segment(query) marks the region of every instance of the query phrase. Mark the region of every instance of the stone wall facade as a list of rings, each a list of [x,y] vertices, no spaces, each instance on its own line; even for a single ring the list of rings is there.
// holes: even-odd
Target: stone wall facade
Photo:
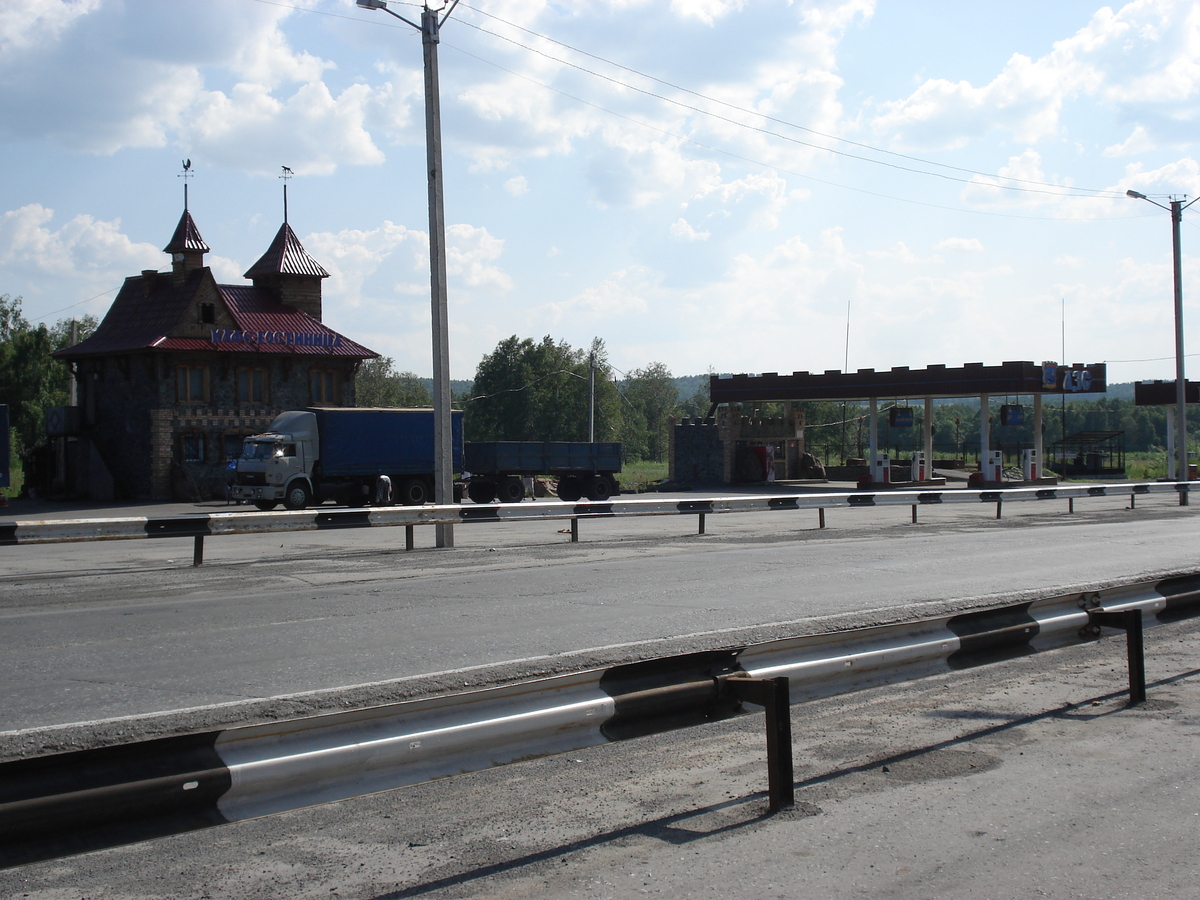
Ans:
[[[83,435],[91,440],[113,480],[113,490],[118,499],[199,500],[224,497],[229,459],[237,457],[244,436],[262,432],[279,412],[316,405],[354,406],[356,359],[260,354],[179,352],[132,354],[81,359],[77,365]],[[203,395],[197,400],[179,396],[180,368],[203,371],[205,378]],[[238,402],[238,378],[260,378],[263,392],[255,402]],[[313,370],[321,373],[321,391],[332,384],[332,403],[313,396]]]
[[[724,464],[723,449],[718,427],[713,419],[685,418],[671,427],[671,445],[669,457],[669,480],[674,483],[698,484],[709,483],[720,483],[724,481]]]

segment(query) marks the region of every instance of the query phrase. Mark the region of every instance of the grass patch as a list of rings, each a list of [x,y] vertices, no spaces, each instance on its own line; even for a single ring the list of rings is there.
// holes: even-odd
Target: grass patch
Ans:
[[[639,460],[634,460],[622,463],[622,471],[616,476],[622,491],[631,492],[644,491],[648,486],[662,482],[667,478],[668,470],[668,463]]]

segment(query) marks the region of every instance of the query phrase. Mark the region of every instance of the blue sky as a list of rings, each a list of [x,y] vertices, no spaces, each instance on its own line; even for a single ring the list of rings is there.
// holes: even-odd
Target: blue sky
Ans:
[[[471,378],[480,359],[507,335],[556,337],[581,348],[602,337],[619,372],[662,361],[673,373],[792,371],[1015,360],[1108,361],[1111,381],[1174,377],[1170,215],[1124,194],[1129,187],[1159,199],[1200,193],[1200,8],[1188,1],[1146,0],[1108,7],[1082,2],[906,2],[746,0],[462,0],[444,27],[441,58],[452,378]],[[219,280],[234,284],[267,247],[282,218],[280,168],[290,166],[289,219],[310,253],[333,274],[325,283],[325,323],[421,375],[431,374],[420,35],[384,13],[359,10],[351,0],[1,0],[0,31],[0,293],[23,296],[26,317],[49,322],[87,312],[101,317],[125,276],[169,263],[162,251],[182,210],[181,159],[193,161],[190,205]],[[1182,233],[1188,350],[1200,355],[1200,205],[1185,213]],[[420,17],[415,5],[392,3],[401,15]]]

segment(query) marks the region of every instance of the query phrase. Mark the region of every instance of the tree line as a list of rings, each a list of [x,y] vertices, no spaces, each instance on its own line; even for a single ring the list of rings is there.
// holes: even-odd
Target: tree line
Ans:
[[[623,374],[611,367],[603,340],[595,339],[588,348],[577,348],[547,335],[538,341],[514,335],[503,340],[478,365],[472,381],[454,392],[454,406],[463,410],[466,440],[586,441],[592,433],[599,442],[622,442],[625,458],[660,462],[667,460],[670,418],[686,415],[703,415],[708,409],[707,387],[700,388],[691,396],[681,399],[673,374],[659,361]],[[393,360],[387,357],[363,363],[356,382],[357,400],[361,406],[429,405],[431,397],[424,381],[412,373],[396,371]]]
[[[45,413],[48,408],[68,405],[71,373],[65,364],[54,359],[51,354],[91,335],[99,324],[90,314],[79,319],[63,319],[50,326],[30,323],[22,314],[22,297],[3,294],[0,298],[0,403],[9,406],[10,444],[13,458],[18,458],[45,442]],[[72,342],[72,327],[76,338]]]
[[[604,342],[598,338],[582,349],[547,335],[539,340],[514,335],[504,339],[479,362],[471,382],[454,382],[454,406],[463,410],[467,440],[524,440],[585,441],[594,429],[595,440],[621,442],[627,460],[665,461],[668,452],[670,419],[705,415],[710,405],[706,377],[676,378],[661,361],[622,373],[611,365]],[[93,316],[61,320],[50,326],[30,323],[21,313],[22,298],[0,295],[0,402],[9,406],[12,449],[15,459],[45,442],[45,411],[68,403],[70,372],[50,354],[73,343],[91,335],[99,324]],[[1048,395],[1043,414],[1045,444],[1082,431],[1124,431],[1126,452],[1161,452],[1165,446],[1166,410],[1162,407],[1138,407],[1130,400],[1110,396],[1093,400],[1070,399],[1062,408]],[[865,405],[821,402],[798,404],[806,414],[808,447],[829,465],[861,454],[866,434]],[[390,357],[365,360],[355,378],[359,406],[414,407],[431,405],[429,380],[396,368]],[[978,405],[939,402],[934,408],[935,446],[950,449],[979,444]],[[881,444],[901,452],[920,448],[924,405],[917,405],[914,428],[881,427]],[[1032,410],[1027,408],[1024,425],[1000,425],[998,409],[993,409],[991,431],[993,443],[1032,445],[1033,437]],[[1189,410],[1189,434],[1200,434],[1200,408]],[[756,413],[766,416],[783,412],[779,404],[761,404]],[[689,395],[679,390],[681,382],[695,388]]]

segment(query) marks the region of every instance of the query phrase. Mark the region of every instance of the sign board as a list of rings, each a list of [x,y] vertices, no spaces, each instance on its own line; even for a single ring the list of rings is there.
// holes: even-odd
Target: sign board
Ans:
[[[907,428],[913,427],[914,423],[914,416],[912,407],[892,407],[889,411],[889,422],[892,427]]]
[[[1106,380],[1106,364],[1077,365],[1067,366],[1052,362],[1042,362],[1043,379],[1043,390],[1067,393],[1105,393],[1107,389]]]
[[[1022,405],[1012,404],[1006,404],[1001,406],[1000,415],[1002,425],[1024,425],[1024,411]]]
[[[342,347],[342,335],[333,333],[305,333],[274,331],[246,331],[219,329],[213,329],[211,333],[211,341],[215,344],[243,343],[258,345],[269,345],[273,344],[295,346],[326,347]]]

